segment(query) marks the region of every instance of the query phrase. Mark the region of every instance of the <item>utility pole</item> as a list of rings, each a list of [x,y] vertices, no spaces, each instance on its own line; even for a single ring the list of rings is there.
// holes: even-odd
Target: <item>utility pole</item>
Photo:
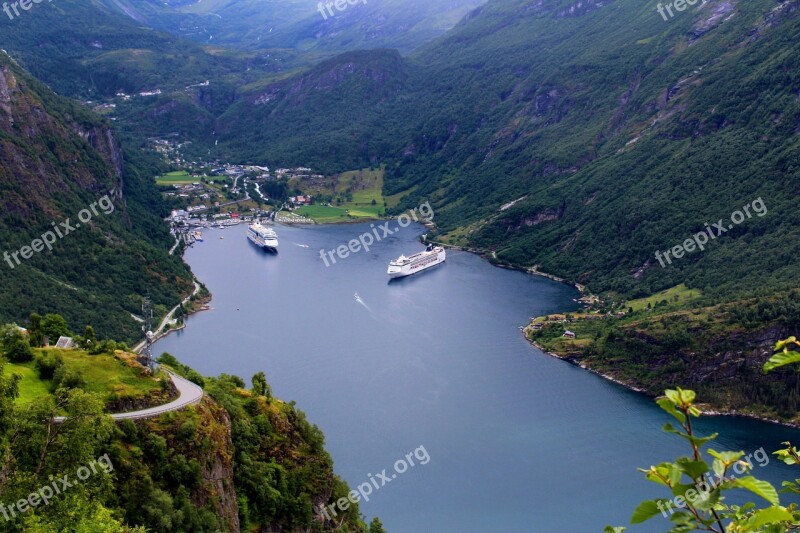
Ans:
[[[144,354],[147,366],[151,368],[153,363],[151,347],[153,342],[154,336],[152,329],[153,312],[153,308],[151,300],[149,296],[143,298],[142,309],[142,315],[144,322],[142,327],[146,338],[146,342],[144,350]]]

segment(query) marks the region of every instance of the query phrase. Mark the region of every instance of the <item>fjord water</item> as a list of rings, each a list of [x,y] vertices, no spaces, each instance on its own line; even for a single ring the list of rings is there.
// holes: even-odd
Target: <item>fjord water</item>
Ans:
[[[421,275],[389,282],[385,268],[392,258],[423,249],[417,238],[424,228],[411,226],[374,245],[371,251],[355,254],[326,268],[318,250],[334,248],[371,229],[368,224],[279,228],[280,254],[268,255],[245,241],[245,226],[205,232],[206,240],[185,253],[196,275],[213,292],[212,310],[189,317],[186,330],[168,336],[155,347],[156,353],[167,351],[205,375],[236,374],[246,379],[264,369],[277,397],[294,401],[323,430],[338,473],[354,488],[385,470],[390,477],[396,461],[423,445],[431,461],[417,465],[374,492],[360,510],[369,517],[380,516],[389,532],[600,532],[605,524],[626,525],[633,509],[642,499],[667,496],[635,470],[686,453],[683,444],[660,430],[668,418],[648,399],[530,347],[517,328],[534,315],[577,308],[575,289],[549,280],[493,267],[479,257],[463,252],[449,252],[447,262]],[[706,418],[699,425],[700,431],[723,433],[716,449],[775,450],[784,439],[799,441],[800,432],[742,419]],[[780,479],[793,479],[791,470],[773,460],[765,467],[756,466],[755,474],[780,486]],[[659,516],[645,526],[634,526],[629,531],[666,531],[669,523]]]

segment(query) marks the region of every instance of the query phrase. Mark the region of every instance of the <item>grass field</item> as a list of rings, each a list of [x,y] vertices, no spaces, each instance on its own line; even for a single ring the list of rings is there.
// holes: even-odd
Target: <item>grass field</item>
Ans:
[[[49,383],[39,379],[37,371],[35,370],[33,362],[23,364],[7,363],[4,369],[4,374],[8,376],[15,374],[22,378],[19,384],[19,395],[16,401],[17,404],[26,405],[39,398],[46,397],[50,395]]]
[[[670,304],[682,304],[687,303],[700,297],[703,293],[698,289],[690,289],[683,284],[676,286],[644,298],[629,301],[625,306],[631,307],[635,312],[646,308],[649,303],[653,308],[658,303],[665,300]]]
[[[85,391],[93,393],[97,393],[107,400],[117,397],[139,398],[147,396],[160,389],[159,383],[152,377],[141,374],[141,367],[133,368],[115,356],[105,354],[101,355],[92,355],[80,350],[62,350],[49,348],[35,351],[50,354],[58,353],[62,356],[67,369],[81,372],[87,384]],[[18,374],[22,379],[19,385],[19,396],[16,401],[20,405],[28,404],[37,399],[51,395],[50,389],[51,381],[40,379],[33,362],[21,364],[7,363],[4,370],[5,375]],[[155,376],[166,380],[165,375]]]
[[[384,172],[382,168],[374,170],[367,169],[342,173],[338,178],[337,187],[337,192],[352,189],[352,201],[344,203],[340,206],[350,210],[351,215],[357,217],[376,217],[381,216],[386,212],[383,204],[384,200],[382,193],[383,187]]]
[[[312,205],[310,206],[303,206],[297,209],[295,213],[312,219],[318,223],[346,222],[352,219],[347,215],[347,210],[339,207],[331,207],[319,205]]]
[[[192,177],[187,171],[175,171],[156,177],[156,185],[163,185],[189,184],[199,180],[199,178]]]
[[[384,168],[370,170],[366,169],[345,172],[328,180],[324,183],[315,187],[304,187],[303,179],[292,181],[291,185],[300,188],[304,194],[332,196],[340,201],[344,199],[345,195],[349,195],[350,199],[330,207],[318,205],[308,206],[298,209],[297,213],[311,218],[318,223],[325,223],[346,222],[361,219],[376,219],[382,217],[385,213],[383,191]]]

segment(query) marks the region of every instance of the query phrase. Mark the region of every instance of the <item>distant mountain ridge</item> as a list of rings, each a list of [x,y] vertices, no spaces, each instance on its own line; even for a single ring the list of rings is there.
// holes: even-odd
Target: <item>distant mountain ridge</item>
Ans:
[[[221,1],[186,1],[158,2],[151,0],[102,0],[109,6],[144,24],[201,43],[249,49],[297,49],[327,56],[351,50],[371,48],[395,48],[405,51],[410,51],[445,33],[471,10],[483,4],[485,0],[393,0],[345,2],[340,10],[335,2],[257,0]]]

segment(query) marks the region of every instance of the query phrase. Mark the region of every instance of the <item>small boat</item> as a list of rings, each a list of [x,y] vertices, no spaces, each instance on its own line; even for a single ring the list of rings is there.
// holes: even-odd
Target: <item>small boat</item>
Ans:
[[[354,295],[354,299],[359,302],[361,301],[361,299],[357,292]]]
[[[204,239],[203,238],[202,232],[199,231],[195,231],[194,234],[195,240],[199,242],[203,242]]]

